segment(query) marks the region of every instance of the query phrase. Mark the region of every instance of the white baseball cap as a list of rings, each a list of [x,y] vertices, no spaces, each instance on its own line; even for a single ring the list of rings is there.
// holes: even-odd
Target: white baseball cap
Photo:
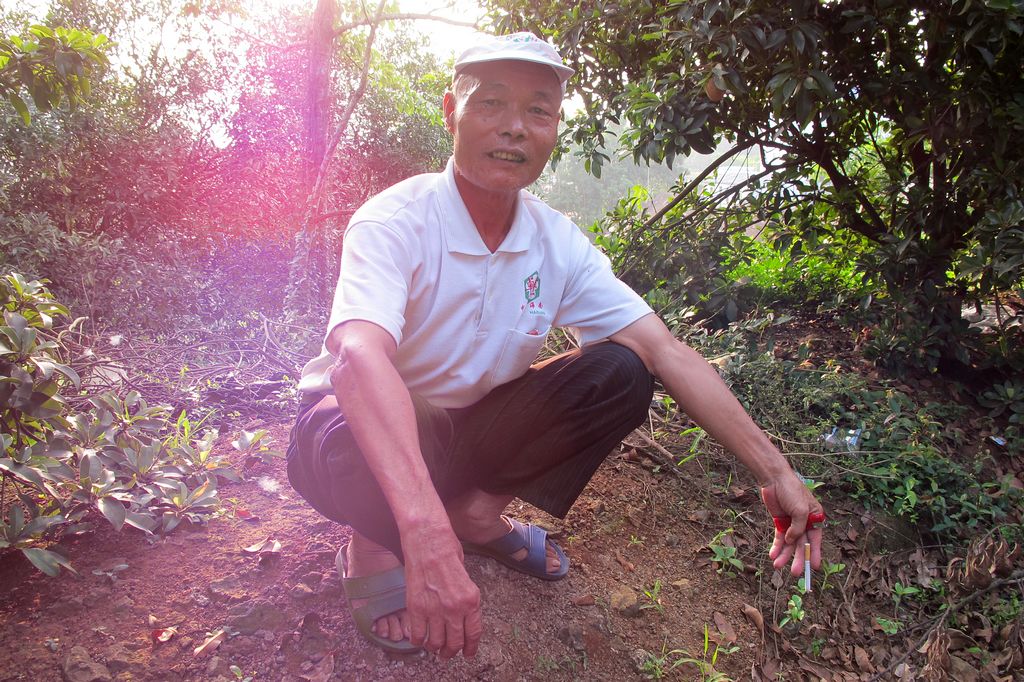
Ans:
[[[456,73],[461,72],[467,66],[479,63],[503,60],[512,60],[527,61],[549,66],[553,69],[560,83],[564,95],[566,87],[566,81],[574,74],[574,70],[564,64],[560,55],[550,44],[529,32],[520,32],[512,34],[499,36],[487,35],[481,37],[479,42],[468,48],[456,59],[454,67]]]

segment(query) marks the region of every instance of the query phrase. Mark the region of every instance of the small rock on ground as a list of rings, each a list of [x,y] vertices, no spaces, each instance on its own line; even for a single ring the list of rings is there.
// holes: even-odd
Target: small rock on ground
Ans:
[[[294,599],[300,601],[306,600],[314,596],[315,594],[314,590],[309,585],[300,582],[293,586],[290,592],[290,596]]]
[[[578,624],[573,623],[561,628],[558,634],[558,639],[575,651],[586,651],[585,635],[585,631],[583,627]]]
[[[229,624],[240,633],[250,635],[259,630],[276,630],[284,626],[286,618],[283,609],[267,602],[256,602],[247,612],[232,619]]]
[[[208,587],[207,591],[211,597],[219,601],[234,602],[244,599],[245,594],[244,589],[239,580],[233,576],[228,577],[212,582]]]
[[[93,660],[85,648],[80,646],[75,646],[70,651],[64,661],[62,667],[63,679],[67,682],[111,682],[112,678],[109,669],[105,666]]]
[[[619,586],[611,593],[609,602],[613,610],[622,615],[628,617],[637,617],[640,613],[640,606],[638,594],[627,586]]]
[[[227,677],[230,673],[230,663],[227,661],[215,655],[207,662],[206,669],[206,674],[209,676],[223,676]]]
[[[53,614],[59,616],[69,616],[81,612],[85,606],[83,598],[77,597],[66,597],[58,600],[49,605],[48,610]]]
[[[115,674],[130,668],[134,662],[134,658],[122,643],[114,643],[104,651],[103,655],[108,669]]]

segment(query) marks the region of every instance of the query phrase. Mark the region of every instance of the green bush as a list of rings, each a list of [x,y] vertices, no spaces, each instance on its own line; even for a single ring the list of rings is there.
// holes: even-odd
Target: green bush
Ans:
[[[894,387],[883,386],[830,364],[817,368],[801,368],[796,361],[783,361],[753,344],[735,326],[727,333],[696,332],[690,341],[710,356],[729,355],[721,370],[726,381],[750,414],[791,454],[802,473],[836,486],[869,506],[920,524],[941,538],[966,538],[1000,524],[1008,524],[1020,531],[1019,511],[1023,496],[1005,480],[993,480],[986,467],[987,459],[966,454],[980,449],[956,425],[969,409],[956,403],[922,402]],[[834,428],[839,434],[856,433],[856,443],[846,444],[842,438],[825,440]]]
[[[686,307],[696,319],[719,318],[723,326],[737,319],[747,296],[743,285],[724,276],[721,253],[728,247],[730,235],[742,221],[742,216],[732,216],[725,227],[713,217],[701,216],[703,203],[707,198],[705,190],[698,191],[666,212],[664,226],[656,230],[649,229],[648,192],[638,185],[603,218],[589,229],[595,236],[595,242],[609,257],[618,276],[632,288],[643,295],[655,310],[663,312]]]
[[[94,330],[115,329],[120,333],[142,332],[150,336],[196,329],[229,333],[254,313],[253,301],[259,302],[258,311],[273,317],[280,309],[284,288],[279,275],[287,269],[287,245],[209,236],[168,236],[157,233],[133,240],[60,228],[44,213],[28,213],[10,216],[0,215],[0,276],[15,271],[29,278],[46,279],[50,290],[78,314],[88,317]]]
[[[847,299],[863,296],[869,288],[856,268],[854,262],[839,257],[827,258],[819,252],[796,254],[791,245],[778,251],[771,244],[740,234],[721,255],[727,267],[725,278],[732,281],[746,280],[772,302],[783,301],[801,301],[811,298],[819,300],[841,295]]]
[[[202,435],[183,412],[173,421],[168,406],[151,406],[135,391],[122,396],[110,391],[81,399],[79,374],[67,363],[56,320],[69,314],[39,281],[29,281],[14,273],[0,279],[0,304],[5,320],[0,329],[0,464],[0,548],[17,547],[37,568],[52,576],[69,563],[61,554],[40,545],[62,534],[84,533],[102,516],[118,531],[127,525],[147,533],[170,533],[183,521],[202,523],[218,508],[217,477],[234,478],[234,474],[212,450],[216,432],[209,429]]]
[[[158,244],[139,242],[130,245],[123,239],[60,229],[47,214],[30,213],[0,218],[0,275],[15,271],[32,278],[46,278],[50,288],[80,314],[87,316],[97,327],[131,328],[145,325],[152,329],[174,329],[194,323],[197,287],[193,283],[195,277],[174,248],[159,248]]]

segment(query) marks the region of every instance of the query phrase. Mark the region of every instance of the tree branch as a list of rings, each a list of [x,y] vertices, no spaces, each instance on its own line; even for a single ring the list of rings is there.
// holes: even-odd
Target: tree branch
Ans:
[[[314,187],[311,193],[309,201],[309,219],[313,220],[319,211],[319,205],[329,168],[338,145],[347,130],[347,126],[367,87],[369,72],[376,32],[381,20],[383,9],[388,0],[380,0],[373,18],[365,21],[370,27],[370,31],[363,54],[362,64],[359,83],[356,89],[349,98],[336,129],[325,152]]]
[[[285,309],[289,315],[299,315],[302,306],[307,305],[311,295],[305,288],[310,268],[310,255],[315,238],[324,190],[331,164],[338,146],[346,131],[353,113],[364,95],[368,82],[376,34],[387,0],[380,0],[375,13],[366,23],[370,28],[363,53],[359,84],[350,96],[336,128],[331,135],[318,168],[313,186],[308,195],[300,229],[295,239],[295,254],[290,265],[289,280],[289,289],[285,299]]]
[[[758,181],[778,171],[797,165],[798,161],[791,162],[767,167],[760,173],[750,176],[742,181],[730,186],[726,189],[714,195],[695,207],[694,212],[684,217],[663,226],[659,231],[663,232],[678,226],[684,221],[692,221],[697,212],[707,210],[729,196],[737,193],[745,187]]]
[[[645,231],[662,219],[665,215],[680,203],[706,178],[720,167],[723,163],[739,153],[754,146],[756,140],[752,139],[735,146],[716,159],[691,181],[677,193],[676,197],[667,204],[643,224],[641,231]]]
[[[825,171],[836,190],[851,192],[857,203],[870,218],[870,222],[853,210],[847,217],[851,228],[865,237],[875,242],[879,242],[882,236],[887,230],[884,222],[868,198],[857,188],[855,184],[835,163],[828,151],[824,151],[816,158],[812,157],[808,159],[816,163]]]
[[[675,456],[668,450],[658,443],[644,432],[642,428],[638,428],[634,430],[633,434],[639,437],[649,449],[644,451],[644,454],[663,467],[663,470],[668,471],[678,477],[685,478],[685,474],[678,468]]]
[[[799,164],[798,160],[778,165],[768,167],[763,171],[731,186],[697,205],[690,213],[659,228],[659,232],[664,232],[680,225],[685,221],[694,222],[707,211],[729,196],[738,194],[745,187],[775,172]],[[618,276],[623,277],[630,272],[646,255],[652,244],[648,243],[641,250],[631,253],[630,261],[622,269]],[[705,178],[708,174],[704,173],[688,185],[673,202],[675,206],[690,192],[696,187],[695,183]],[[638,234],[650,229],[649,225],[653,225],[653,220],[649,220],[637,230]]]
[[[339,36],[351,30],[362,26],[371,25],[375,26],[384,21],[396,21],[419,20],[437,21],[451,25],[476,29],[480,28],[476,22],[469,22],[426,13],[401,13],[383,14],[378,12],[373,18],[365,18],[357,20],[338,26],[334,35]]]

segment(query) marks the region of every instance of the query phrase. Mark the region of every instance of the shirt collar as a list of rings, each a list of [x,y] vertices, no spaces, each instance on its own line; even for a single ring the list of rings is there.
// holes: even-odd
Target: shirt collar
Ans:
[[[445,220],[442,228],[447,249],[449,252],[480,256],[492,254],[484,243],[469,214],[456,185],[454,173],[454,156],[449,160],[441,178],[440,186],[441,212]],[[524,204],[523,197],[524,193],[521,189],[516,205],[515,217],[510,230],[496,252],[522,252],[528,250],[535,225]]]

